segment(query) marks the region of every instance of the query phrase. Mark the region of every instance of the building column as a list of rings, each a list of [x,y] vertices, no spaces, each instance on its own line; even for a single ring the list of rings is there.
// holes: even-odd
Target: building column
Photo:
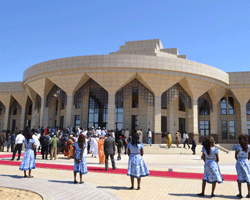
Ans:
[[[174,144],[175,140],[175,134],[178,129],[179,131],[179,121],[177,115],[178,117],[178,97],[176,97],[172,99],[167,106],[167,132],[169,132],[172,138],[172,141]]]
[[[192,106],[193,118],[192,116],[193,120],[193,131],[194,137],[197,143],[199,143],[199,137],[198,122],[198,98],[193,98],[192,101]]]
[[[5,106],[5,112],[4,121],[4,125],[3,130],[8,130],[9,115],[9,106],[11,105],[7,104]]]
[[[35,128],[39,128],[37,127],[36,126],[36,115],[35,111],[36,113],[35,106],[35,102],[32,102],[32,110],[31,123],[31,128],[32,130],[35,125]]]
[[[21,111],[21,117],[20,121],[21,119],[20,124],[20,130],[24,130],[25,129],[24,125],[25,127],[25,115],[26,107],[27,106],[23,105],[20,107],[22,108]]]
[[[73,107],[74,95],[72,94],[67,94],[67,100],[66,115],[66,127],[70,126],[72,127],[75,125],[71,123],[73,123],[72,113]]]
[[[115,94],[109,94],[108,99],[108,117],[107,130],[115,130],[115,105],[116,107],[115,102]]]
[[[241,120],[241,133],[243,134],[247,134],[247,123],[246,108],[246,103],[244,103],[242,104],[241,102],[240,106]]]
[[[153,143],[156,144],[161,144],[162,133],[161,132],[161,96],[155,96],[155,100],[154,104],[155,102],[154,118],[154,128]]]
[[[213,134],[218,134],[217,130],[218,124],[218,119],[217,121],[218,115],[217,103],[213,103],[213,108],[212,113],[210,109],[210,133]]]
[[[44,129],[47,125],[48,121],[48,108],[46,106],[46,96],[44,96],[41,98],[41,102],[40,117],[40,127],[44,127]]]

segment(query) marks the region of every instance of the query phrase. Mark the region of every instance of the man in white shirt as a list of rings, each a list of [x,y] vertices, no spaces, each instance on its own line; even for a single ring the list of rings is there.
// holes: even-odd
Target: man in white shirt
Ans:
[[[15,143],[15,148],[13,152],[13,155],[11,160],[14,160],[17,150],[18,152],[18,159],[16,160],[20,160],[21,153],[22,149],[22,145],[25,139],[25,138],[22,133],[23,132],[19,132],[19,133],[16,138]]]
[[[151,145],[149,146],[152,146],[151,140],[152,136],[152,134],[150,130],[151,129],[148,129],[147,136],[147,143]]]
[[[190,148],[188,140],[189,138],[188,133],[187,135],[184,131],[183,136],[184,144],[183,142],[184,146],[185,149],[185,144],[187,144],[188,148]]]

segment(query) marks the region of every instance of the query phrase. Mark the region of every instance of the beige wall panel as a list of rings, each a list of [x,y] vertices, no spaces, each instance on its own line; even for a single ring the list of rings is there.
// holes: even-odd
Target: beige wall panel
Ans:
[[[108,93],[112,93],[114,94],[120,89],[134,79],[136,74],[134,73],[126,73],[110,72],[108,72],[103,73],[87,73],[87,75],[95,81],[105,89]]]
[[[28,83],[28,84],[35,92],[39,94],[42,99],[44,97],[42,96],[46,96],[49,93],[52,88],[54,84],[55,83],[53,83],[49,80],[46,78],[41,78],[41,79],[34,81]]]
[[[73,93],[80,82],[83,79],[84,75],[84,74],[68,74],[70,75],[56,76],[52,76],[47,78],[50,80],[59,87],[63,90],[68,94],[73,94]]]
[[[179,76],[175,76],[159,74],[153,74],[143,73],[139,73],[139,75],[147,84],[153,91],[153,93],[157,96],[161,96],[163,92],[164,92],[181,80],[184,77]]]

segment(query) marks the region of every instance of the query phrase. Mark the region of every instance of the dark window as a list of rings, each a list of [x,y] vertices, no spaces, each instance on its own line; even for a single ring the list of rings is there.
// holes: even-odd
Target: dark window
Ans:
[[[13,115],[17,115],[17,108],[14,108]]]
[[[81,103],[82,97],[80,92],[78,92],[75,96],[76,100],[75,101],[75,108],[78,108],[76,109],[81,108]]]
[[[32,103],[28,108],[28,115],[32,115]]]
[[[115,101],[116,99],[116,110],[115,108],[116,119],[115,117],[116,130],[119,130],[123,129],[123,98],[124,90],[122,89],[120,90],[116,93]]]
[[[138,88],[136,87],[137,88],[132,88],[132,108],[138,108],[139,104],[139,103]]]
[[[180,97],[179,95],[179,111],[185,111],[185,105],[181,98]]]
[[[210,115],[210,112],[209,103],[205,98],[199,109],[199,115]]]
[[[234,115],[234,101],[233,97],[228,97],[228,109],[229,115]]]
[[[235,125],[234,121],[229,121],[229,138],[231,139],[235,139]]]
[[[247,130],[249,136],[250,134],[250,121],[247,121]]]
[[[138,130],[138,126],[139,116],[137,115],[132,115],[131,130],[132,133],[137,130]]]
[[[249,115],[250,115],[250,99],[246,105],[246,114]]]
[[[222,139],[227,139],[228,138],[227,129],[227,121],[221,121],[221,127],[222,135]]]
[[[226,98],[225,97],[221,99],[221,115],[227,115],[227,105]]]
[[[2,108],[0,108],[0,115],[2,115]]]
[[[55,115],[59,114],[58,113],[58,100],[56,100],[56,105],[55,110],[56,108],[55,112]]]
[[[209,136],[210,132],[210,121],[199,121],[199,132],[201,136]]]
[[[75,115],[75,126],[76,128],[80,128],[80,115]]]

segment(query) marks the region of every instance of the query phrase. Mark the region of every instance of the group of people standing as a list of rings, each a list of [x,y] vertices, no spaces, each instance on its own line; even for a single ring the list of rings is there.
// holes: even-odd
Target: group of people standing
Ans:
[[[128,142],[127,147],[128,148],[127,152],[129,159],[127,175],[131,177],[131,185],[130,189],[134,189],[134,178],[137,178],[137,189],[140,190],[141,177],[148,176],[149,172],[143,159],[143,145],[140,141],[140,137],[135,131]],[[74,183],[79,183],[76,179],[78,172],[80,175],[80,184],[84,183],[81,176],[87,173],[86,151],[89,141],[91,146],[92,139],[96,140],[97,136],[95,134],[97,133],[92,130],[93,138],[88,135],[92,134],[89,132],[85,133],[82,129],[75,137],[74,134],[71,138],[75,140],[73,144],[74,172]],[[31,174],[32,169],[35,169],[35,150],[37,147],[36,142],[33,136],[36,133],[33,131],[29,131],[24,135],[21,133],[16,136],[16,142],[22,142],[15,145],[24,144],[26,149],[19,168],[20,170],[24,171],[24,178],[34,178]],[[107,172],[109,170],[108,165],[108,160],[110,156],[113,170],[117,169],[116,168],[114,159],[115,151],[115,145],[116,143],[112,132],[106,132],[105,136],[101,135],[99,141],[103,141],[103,156],[98,155],[105,158],[105,168]],[[49,130],[40,137],[41,144],[43,144],[42,138],[49,137]],[[55,133],[51,140],[58,137]],[[55,152],[52,145],[51,152]],[[118,140],[122,141],[120,136]],[[42,149],[44,148],[42,145]],[[28,174],[26,173],[28,170]]]
[[[218,148],[214,147],[215,142],[213,138],[212,137],[210,138],[206,138],[206,139],[203,143],[202,154],[201,159],[205,162],[204,167],[204,174],[202,184],[202,192],[197,195],[200,196],[205,196],[205,193],[206,183],[210,183],[212,184],[212,188],[211,197],[215,196],[214,192],[216,187],[216,183],[223,183],[223,178],[220,171],[218,163],[219,161]],[[249,161],[250,155],[250,147],[248,144],[247,137],[242,134],[238,136],[239,144],[234,146],[236,163],[237,180],[238,186],[239,194],[235,195],[239,198],[242,198],[242,186],[241,188],[242,183],[247,183],[247,187],[248,193],[246,197],[250,199],[250,165]]]

